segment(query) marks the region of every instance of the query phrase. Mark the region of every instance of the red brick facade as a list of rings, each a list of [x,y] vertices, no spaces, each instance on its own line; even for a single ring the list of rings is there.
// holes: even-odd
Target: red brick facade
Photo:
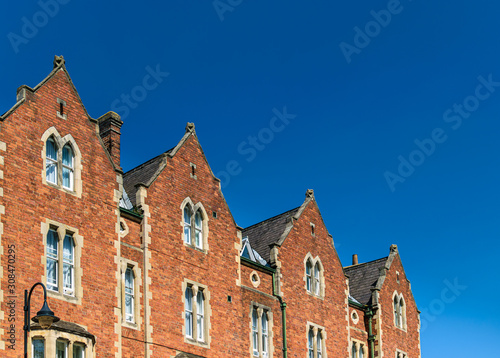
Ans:
[[[120,118],[113,112],[95,120],[88,115],[67,73],[63,59],[56,57],[52,73],[35,88],[20,87],[15,107],[0,117],[0,233],[2,274],[0,282],[1,357],[21,357],[23,350],[23,292],[38,281],[47,285],[52,273],[58,271],[57,288],[48,289],[48,305],[62,321],[47,330],[33,326],[29,337],[43,345],[47,357],[55,356],[55,350],[64,349],[67,357],[76,357],[79,347],[85,347],[85,357],[283,357],[308,358],[309,335],[314,334],[314,357],[352,357],[352,342],[357,340],[366,350],[364,357],[396,357],[397,350],[410,358],[420,358],[419,315],[396,248],[392,248],[369,305],[350,297],[349,276],[342,266],[312,192],[308,191],[303,204],[283,220],[284,229],[270,246],[262,251],[252,249],[260,240],[249,235],[248,248],[265,261],[242,255],[246,230],[236,224],[201,148],[193,125],[188,124],[185,134],[174,149],[124,174],[120,166]],[[64,157],[58,164],[58,177],[49,180],[48,140],[53,140],[59,147],[70,145],[74,155],[70,188],[64,184]],[[404,298],[405,320],[403,329],[395,326],[393,301],[395,291]],[[72,274],[66,272],[66,236],[73,239]],[[36,288],[31,302],[32,318],[42,304],[42,289]],[[192,301],[193,323],[188,322],[188,291],[194,294]],[[59,246],[54,250],[48,239],[54,232],[59,235]],[[193,211],[192,220],[186,222],[184,210],[187,206]],[[129,208],[120,201],[125,192],[131,197]],[[253,327],[254,314],[259,314],[258,324]],[[251,342],[258,336],[258,348]],[[313,268],[308,277],[308,261]],[[286,312],[286,331],[282,313]],[[29,342],[30,355],[34,346]],[[194,212],[199,212],[200,224]]]

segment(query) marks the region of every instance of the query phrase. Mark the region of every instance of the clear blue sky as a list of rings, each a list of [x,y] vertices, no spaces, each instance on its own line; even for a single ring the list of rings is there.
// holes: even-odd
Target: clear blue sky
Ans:
[[[214,173],[225,179],[223,192],[238,224],[244,227],[302,204],[307,188],[312,188],[343,263],[347,266],[354,252],[363,262],[388,255],[390,244],[397,243],[420,310],[427,312],[421,338],[423,357],[475,357],[479,351],[492,353],[498,351],[492,340],[500,336],[499,313],[494,307],[500,292],[498,276],[500,179],[499,165],[500,101],[499,3],[492,1],[359,0],[354,2],[222,0],[215,5],[210,1],[177,0],[165,1],[93,1],[59,0],[57,8],[32,1],[4,2],[1,6],[0,113],[14,105],[17,86],[24,84],[34,86],[50,72],[54,55],[64,55],[69,72],[90,115],[96,118],[112,109],[124,117],[122,140],[122,166],[127,170],[174,146],[183,135],[186,122],[193,122]],[[441,298],[448,283],[457,286],[455,295]]]

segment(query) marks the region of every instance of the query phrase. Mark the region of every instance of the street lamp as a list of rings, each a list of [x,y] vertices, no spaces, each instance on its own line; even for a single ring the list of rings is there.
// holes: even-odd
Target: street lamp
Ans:
[[[36,323],[39,323],[42,329],[48,329],[54,323],[60,320],[48,306],[47,301],[47,294],[45,284],[38,282],[32,286],[28,295],[28,290],[25,290],[24,305],[24,324],[23,328],[24,332],[24,358],[28,358],[27,348],[28,346],[28,333],[31,330],[30,325],[30,303],[31,295],[35,287],[39,285],[43,286],[44,294],[44,302],[42,308],[32,320]]]

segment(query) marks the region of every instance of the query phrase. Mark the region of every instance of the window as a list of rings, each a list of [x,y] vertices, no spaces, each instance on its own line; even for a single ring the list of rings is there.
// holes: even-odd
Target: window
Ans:
[[[365,346],[358,341],[353,341],[351,351],[351,358],[363,358],[365,355]]]
[[[78,230],[63,224],[48,219],[41,224],[41,230],[43,237],[43,242],[45,249],[45,254],[43,261],[45,264],[45,275],[41,277],[41,282],[45,282],[49,296],[65,300],[68,302],[81,304],[82,293],[81,282],[82,271],[80,267],[81,254],[83,243],[83,237],[78,234]]]
[[[46,156],[45,160],[46,170],[46,181],[54,185],[58,186],[62,185],[63,188],[73,191],[74,189],[74,164],[75,158],[73,150],[69,144],[64,145],[60,151],[59,148],[53,136],[47,139],[46,146]],[[62,172],[61,179],[58,174],[59,172]]]
[[[82,342],[74,341],[73,339],[80,339],[83,337],[75,336],[70,334],[73,338],[70,342],[66,339],[58,339],[60,336],[57,331],[49,330],[44,331],[38,331],[46,336],[42,337],[32,338],[31,353],[30,357],[35,358],[48,358],[46,352],[55,352],[55,358],[69,358],[71,353],[73,358],[86,358],[85,353],[87,345]],[[91,344],[92,340],[88,340],[87,344]],[[66,336],[67,332],[65,332]]]
[[[186,198],[181,206],[183,219],[182,221],[183,229],[183,239],[185,244],[201,250],[206,250],[207,246],[206,241],[207,232],[208,228],[207,223],[207,216],[200,203],[194,205],[189,198]]]
[[[322,298],[324,297],[324,286],[323,267],[319,258],[319,256],[313,259],[310,253],[308,253],[304,261],[305,267],[305,274],[304,278],[306,291],[310,294]]]
[[[69,145],[64,145],[62,153],[62,169],[63,183],[63,187],[70,190],[73,190],[74,172],[74,158],[73,151]]]
[[[45,343],[43,339],[36,338],[38,339],[32,339],[32,358],[45,358]]]
[[[56,343],[56,358],[68,358],[67,353],[67,347],[68,345],[66,341],[57,340]]]
[[[70,295],[74,295],[74,248],[73,239],[71,235],[66,234],[64,239],[63,246],[63,275],[64,293]]]
[[[395,291],[394,296],[393,302],[394,320],[395,326],[402,329],[406,329],[406,322],[405,307],[404,300],[402,295],[398,295]]]
[[[57,146],[53,138],[52,137],[47,140],[46,147],[46,178],[47,182],[57,185],[58,179],[57,171],[58,165],[58,160],[57,155],[58,151]]]
[[[251,336],[252,348],[253,356],[263,358],[267,358],[271,356],[270,349],[270,342],[271,322],[272,320],[270,310],[266,307],[259,305],[251,305]]]
[[[320,270],[319,265],[317,262],[316,265],[314,267],[314,293],[319,296],[320,294]]]
[[[321,327],[313,325],[309,325],[308,332],[308,358],[321,358],[325,356],[324,352],[325,348],[324,343],[324,331]]]
[[[191,343],[207,347],[209,343],[208,329],[209,325],[207,312],[209,312],[208,297],[208,290],[201,285],[189,282],[191,283],[186,283],[184,294],[184,323],[185,341]]]
[[[310,261],[308,259],[306,266],[306,284],[307,290],[308,292],[312,292],[312,265]]]
[[[134,291],[134,273],[132,267],[127,267],[125,274],[125,321],[134,323],[134,310],[135,306],[134,304],[135,298]]]
[[[52,227],[47,234],[47,254],[46,258],[47,274],[47,289],[54,291],[59,291],[59,287],[63,287],[63,293],[67,295],[74,295],[75,290],[74,277],[74,269],[75,265],[74,254],[74,243],[72,235],[68,233],[64,236],[63,243],[63,249],[61,253],[60,246],[60,238],[58,232]],[[59,279],[60,275],[59,269],[61,260],[62,262],[62,283]]]
[[[85,358],[85,346],[84,346],[80,344],[74,344],[73,347],[73,358]]]

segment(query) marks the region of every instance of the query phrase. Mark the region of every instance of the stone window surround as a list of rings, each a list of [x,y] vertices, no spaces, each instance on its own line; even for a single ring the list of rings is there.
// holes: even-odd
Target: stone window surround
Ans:
[[[402,351],[398,349],[396,349],[395,356],[395,358],[408,358],[408,357],[407,353]]]
[[[48,329],[50,330],[34,330],[30,331],[30,338],[28,346],[28,357],[32,357],[32,350],[33,346],[32,341],[38,339],[43,340],[44,342],[45,357],[56,357],[56,341],[64,341],[68,344],[67,356],[68,358],[73,357],[73,347],[75,344],[83,346],[85,349],[85,358],[93,358],[94,354],[93,343],[91,339],[74,334]]]
[[[322,339],[322,358],[326,358],[328,357],[326,347],[327,347],[326,343],[327,335],[324,327],[321,326],[308,321],[307,323],[306,336],[305,334],[306,340],[305,339],[306,344],[306,348],[308,347],[309,337],[309,331],[312,330],[313,332],[313,341],[314,357],[317,357],[317,335],[320,334]],[[308,349],[306,349],[306,358],[308,358]]]
[[[393,317],[394,326],[397,328],[406,332],[407,330],[406,308],[406,302],[404,298],[402,293],[400,294],[399,295],[397,291],[394,291],[392,298],[391,304]],[[399,304],[402,300],[403,304],[402,317],[399,318],[402,320],[402,325],[398,326],[397,324],[396,326],[396,319],[394,311],[395,311],[394,303],[394,299],[397,297]]]
[[[129,228],[127,224],[125,219],[121,218],[120,219],[120,237],[125,237],[129,232]],[[121,230],[121,225],[123,225],[124,230]]]
[[[368,358],[368,347],[366,343],[367,342],[360,341],[356,339],[351,339],[350,349],[350,353],[349,354],[350,358],[353,358],[352,355],[352,346],[355,345],[356,347],[356,357],[354,358],[359,358],[360,357],[359,353],[361,348],[363,352],[363,358]]]
[[[58,105],[57,116],[58,117],[62,119],[67,120],[67,114],[65,113],[61,114]],[[63,100],[59,98],[57,98],[57,104],[60,105],[62,104],[63,107],[65,107],[67,106],[66,101]]]
[[[58,259],[59,263],[58,268],[58,292],[47,289],[47,296],[52,298],[64,300],[65,302],[81,305],[83,290],[81,284],[82,275],[81,260],[83,244],[84,244],[83,236],[79,235],[78,229],[66,225],[46,218],[45,222],[41,222],[41,231],[44,249],[44,253],[41,259],[45,271],[40,281],[46,284],[47,280],[47,236],[50,229],[55,230],[58,235],[59,241]],[[74,248],[74,295],[70,295],[64,294],[62,290],[63,284],[63,267],[62,263],[63,253],[62,246],[64,238],[66,234],[70,234],[73,238]]]
[[[258,319],[258,334],[259,358],[263,357],[259,349],[262,347],[262,323],[261,318],[265,311],[268,319],[268,358],[273,358],[274,349],[273,338],[273,314],[270,308],[266,306],[256,302],[252,301],[250,304],[249,317],[249,343],[250,341],[249,350],[249,357],[255,358],[258,357],[253,354],[252,317],[253,309],[257,307]]]
[[[188,197],[183,200],[180,207],[181,211],[181,219],[180,224],[182,228],[181,233],[181,238],[184,245],[185,246],[207,254],[209,248],[208,241],[209,225],[208,227],[209,218],[205,209],[201,202],[194,204],[192,200]],[[198,210],[200,210],[202,215],[202,236],[203,244],[202,249],[196,247],[195,243],[195,239],[196,238],[192,237],[191,244],[186,244],[184,237],[184,207],[189,204],[190,205],[192,212],[193,217]],[[192,219],[192,224],[194,221]]]
[[[182,306],[183,308],[181,313],[182,319],[182,334],[184,337],[184,342],[209,349],[211,341],[210,330],[211,326],[210,321],[212,314],[210,303],[210,292],[207,286],[185,278],[182,284]],[[185,292],[188,287],[191,287],[193,294],[193,311],[192,309],[193,317],[193,338],[186,337],[185,314]],[[196,300],[197,294],[200,289],[203,291],[204,297],[204,341],[200,342],[196,340],[197,334],[197,307]]]
[[[325,287],[324,268],[320,259],[317,255],[314,259],[309,251],[304,258],[304,278],[303,276],[304,283],[304,287],[307,293],[312,296],[320,298],[320,299],[324,299],[325,295]],[[312,265],[312,270],[311,275],[313,283],[314,281],[314,269],[317,263],[319,264],[320,284],[320,291],[318,296],[313,291],[315,290],[307,291],[307,274],[306,272],[308,260]],[[314,282],[312,286],[314,287]]]
[[[253,270],[250,274],[249,277],[251,283],[256,289],[260,284],[261,282],[260,277],[257,272],[258,271]],[[254,282],[252,278],[255,277],[256,277],[256,281]]]
[[[356,310],[353,309],[351,312],[351,319],[354,324],[357,324],[359,321],[359,315],[356,311]]]
[[[142,285],[142,281],[141,279],[142,275],[141,270],[136,262],[123,258],[121,258],[120,268],[121,280],[120,290],[121,292],[121,320],[122,326],[137,330],[141,330],[142,319],[140,313],[140,304],[142,296],[140,289]],[[125,319],[125,275],[127,268],[131,268],[133,272],[134,276],[134,322],[130,322]]]
[[[82,192],[82,177],[81,179],[82,166],[81,162],[82,160],[81,153],[77,144],[73,137],[69,134],[63,137],[61,137],[55,127],[51,127],[45,131],[41,138],[43,145],[41,155],[43,163],[42,168],[42,183],[49,186],[81,198]],[[47,140],[52,137],[58,148],[58,158],[61,158],[58,163],[58,185],[46,181],[46,146]],[[71,146],[74,156],[73,191],[63,187],[62,182],[62,164],[59,165],[62,161],[62,149],[68,142]]]

